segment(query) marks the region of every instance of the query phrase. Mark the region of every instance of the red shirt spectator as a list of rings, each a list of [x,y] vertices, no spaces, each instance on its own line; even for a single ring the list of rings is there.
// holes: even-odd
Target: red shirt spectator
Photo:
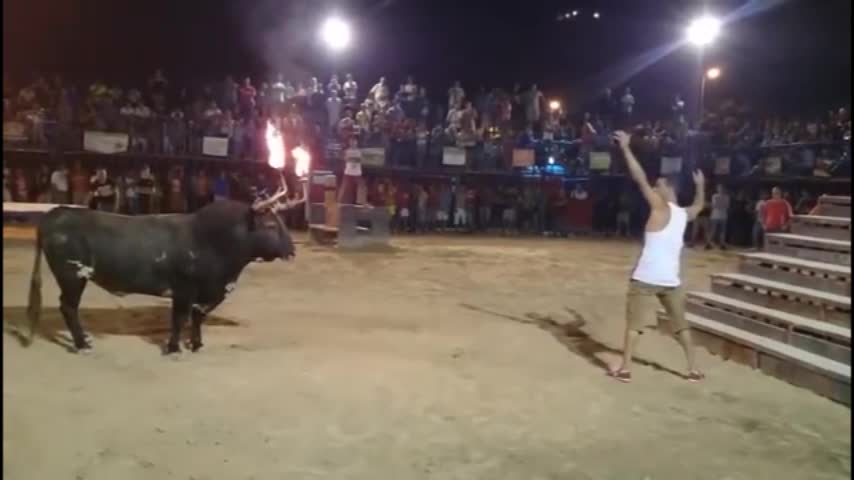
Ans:
[[[763,225],[766,232],[771,232],[784,230],[787,226],[792,216],[792,208],[788,201],[783,198],[779,187],[774,187],[772,191],[772,198],[766,201],[764,212]]]

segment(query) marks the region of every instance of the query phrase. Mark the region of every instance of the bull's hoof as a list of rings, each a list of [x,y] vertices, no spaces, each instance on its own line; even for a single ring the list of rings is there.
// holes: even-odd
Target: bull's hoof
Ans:
[[[179,354],[181,353],[181,349],[179,344],[175,343],[167,343],[164,347],[164,352],[163,350],[164,355]]]
[[[204,345],[201,341],[195,342],[197,341],[192,341],[190,344],[190,348],[192,352],[196,352],[201,349]]]
[[[74,351],[76,353],[82,355],[87,355],[92,353],[93,351],[92,346],[89,344],[85,344],[83,345],[75,346]]]

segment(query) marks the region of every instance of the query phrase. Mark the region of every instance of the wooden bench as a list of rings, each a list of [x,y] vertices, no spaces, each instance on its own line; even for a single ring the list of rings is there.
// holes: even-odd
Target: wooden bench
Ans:
[[[847,405],[851,405],[851,370],[850,366],[744,330],[693,314],[688,313],[685,318],[692,327],[694,342],[726,360],[731,360],[744,364],[799,387],[806,388],[833,400]]]
[[[803,287],[822,290],[841,295],[849,295],[851,286],[851,266],[846,266],[800,259],[788,256],[760,252],[756,253],[740,253],[741,260],[738,271],[745,274],[787,283]]]
[[[687,312],[756,334],[849,365],[851,361],[851,329],[836,325],[734,299],[730,297],[708,292],[692,292],[688,294],[686,308]]]
[[[770,233],[766,235],[765,248],[766,252],[792,256],[803,259],[843,265],[850,265],[850,241],[837,240],[785,233]]]
[[[814,215],[795,215],[792,220],[791,231],[793,234],[846,241],[850,241],[851,229],[851,218]]]
[[[711,275],[711,292],[767,308],[778,309],[785,312],[835,324],[845,327],[850,328],[850,297],[765,279],[759,277],[737,273],[725,273]]]

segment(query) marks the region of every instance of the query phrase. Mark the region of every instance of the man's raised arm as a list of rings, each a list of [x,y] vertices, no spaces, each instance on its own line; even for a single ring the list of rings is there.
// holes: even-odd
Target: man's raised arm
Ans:
[[[616,131],[613,136],[620,148],[626,161],[627,167],[632,178],[638,185],[644,197],[647,201],[651,209],[658,209],[666,206],[664,201],[652,188],[642,167],[630,149],[630,142],[631,136],[627,133],[623,131]]]
[[[691,206],[687,210],[689,220],[694,220],[704,207],[705,197],[705,193],[704,189],[705,179],[702,171],[698,169],[693,172],[692,175],[695,185],[695,192],[694,199]]]

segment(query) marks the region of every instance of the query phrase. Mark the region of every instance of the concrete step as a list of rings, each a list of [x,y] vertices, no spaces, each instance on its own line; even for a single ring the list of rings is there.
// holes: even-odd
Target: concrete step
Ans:
[[[850,241],[851,235],[851,219],[847,217],[838,217],[814,215],[795,215],[792,220],[791,227],[791,231],[793,234],[846,241]]]
[[[851,364],[851,330],[826,322],[818,321],[805,317],[767,308],[713,293],[705,292],[690,292],[687,297],[686,312],[716,321],[777,341],[788,344],[794,347],[849,365]]]
[[[755,276],[736,273],[711,274],[711,292],[763,307],[780,310],[790,314],[799,315],[816,320],[829,322],[839,326],[850,328],[850,297],[770,280]]]
[[[687,321],[691,324],[694,342],[726,360],[732,360],[752,367],[794,385],[811,390],[832,400],[851,406],[851,366],[800,349],[790,345],[763,337],[717,321],[693,314],[686,314]]]
[[[842,265],[850,265],[850,241],[828,239],[811,236],[783,233],[768,233],[765,239],[765,252],[791,256],[812,261],[831,263]]]
[[[819,205],[818,214],[826,216],[842,217],[851,218],[851,196],[820,196],[818,201]]]
[[[746,274],[803,287],[821,290],[845,296],[850,296],[851,288],[851,266],[846,266],[800,259],[794,257],[761,252],[740,254],[741,261],[739,267],[739,272]]]

